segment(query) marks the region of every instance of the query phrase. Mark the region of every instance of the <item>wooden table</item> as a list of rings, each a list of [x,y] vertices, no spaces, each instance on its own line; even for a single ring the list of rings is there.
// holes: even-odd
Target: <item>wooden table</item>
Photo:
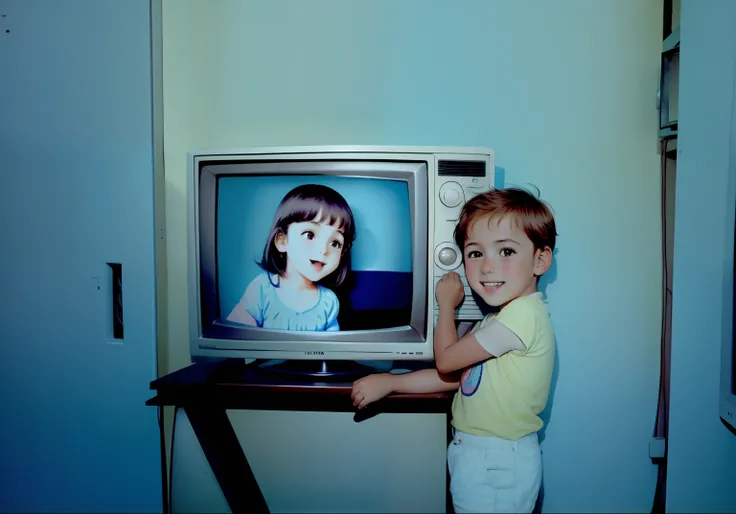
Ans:
[[[338,382],[320,382],[276,374],[260,369],[257,361],[248,365],[241,359],[227,359],[223,361],[196,363],[150,382],[157,395],[146,403],[150,406],[176,406],[184,409],[211,468],[233,513],[250,512],[269,513],[269,509],[227,415],[226,409],[243,409],[300,411],[355,412],[350,396],[352,383]],[[381,413],[445,413],[448,418],[448,443],[451,438],[449,414],[453,393],[435,393],[431,394],[397,394],[389,396],[355,413],[356,423]],[[420,369],[433,365],[427,362],[394,362],[394,368]],[[447,512],[453,512],[448,489],[446,496]]]

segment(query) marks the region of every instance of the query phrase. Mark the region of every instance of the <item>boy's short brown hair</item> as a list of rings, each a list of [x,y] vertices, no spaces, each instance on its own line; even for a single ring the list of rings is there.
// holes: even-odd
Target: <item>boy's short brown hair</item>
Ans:
[[[462,209],[454,234],[455,241],[458,247],[463,250],[471,224],[483,217],[500,218],[510,216],[525,233],[534,245],[535,249],[543,249],[547,247],[554,251],[557,233],[554,217],[551,207],[546,203],[522,188],[509,188],[507,189],[494,189],[476,196],[466,202]]]

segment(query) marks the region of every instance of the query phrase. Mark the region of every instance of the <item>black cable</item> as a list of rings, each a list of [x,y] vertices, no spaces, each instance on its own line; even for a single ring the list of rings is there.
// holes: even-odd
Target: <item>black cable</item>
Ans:
[[[664,139],[661,143],[661,223],[662,237],[663,287],[662,310],[660,371],[657,409],[653,434],[655,438],[664,437],[665,447],[664,456],[658,464],[658,474],[651,514],[661,514],[665,513],[666,495],[667,461],[668,401],[667,387],[668,385],[667,360],[669,353],[667,349],[669,290],[669,279],[667,253],[667,155],[668,141]]]

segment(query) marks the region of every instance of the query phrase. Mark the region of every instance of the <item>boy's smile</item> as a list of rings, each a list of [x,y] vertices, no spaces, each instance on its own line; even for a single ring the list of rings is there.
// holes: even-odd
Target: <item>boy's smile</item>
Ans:
[[[505,282],[492,282],[482,281],[480,282],[488,294],[493,294],[495,293],[503,286]]]
[[[489,306],[502,307],[513,299],[536,292],[537,277],[545,272],[551,262],[551,252],[549,248],[543,250],[535,249],[532,242],[513,217],[491,218],[485,216],[475,221],[469,228],[464,250],[464,260],[466,276],[470,286]]]

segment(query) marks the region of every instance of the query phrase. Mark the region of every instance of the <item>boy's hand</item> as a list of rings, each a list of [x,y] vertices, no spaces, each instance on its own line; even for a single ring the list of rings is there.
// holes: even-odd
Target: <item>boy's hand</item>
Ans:
[[[380,373],[366,376],[354,382],[351,395],[353,401],[353,405],[361,409],[374,402],[386,396],[392,392],[391,381],[394,376],[389,373]]]
[[[441,309],[446,309],[453,310],[458,306],[465,296],[464,287],[461,281],[459,274],[455,272],[450,272],[442,276],[436,287],[436,298]]]

